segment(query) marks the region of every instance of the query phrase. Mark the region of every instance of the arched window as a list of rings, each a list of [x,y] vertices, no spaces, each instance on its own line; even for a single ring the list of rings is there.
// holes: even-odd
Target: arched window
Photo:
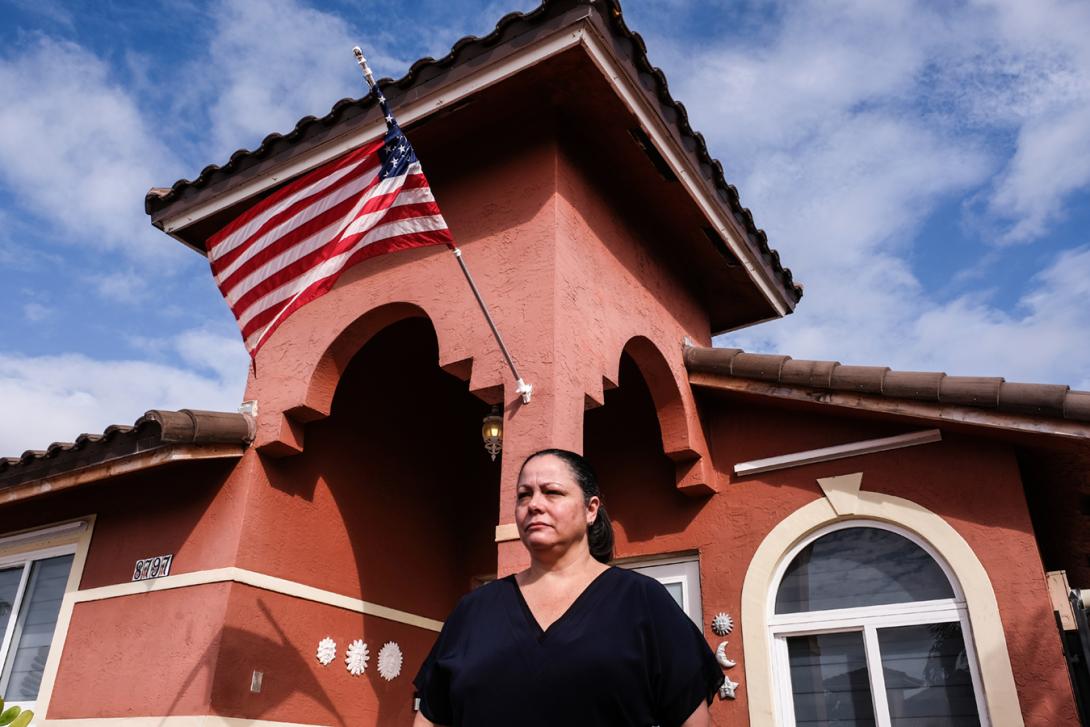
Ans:
[[[769,621],[780,724],[804,726],[966,727],[988,725],[965,602],[957,581],[938,558],[904,532],[885,523],[853,521],[823,529],[798,545],[788,556],[777,579]]]

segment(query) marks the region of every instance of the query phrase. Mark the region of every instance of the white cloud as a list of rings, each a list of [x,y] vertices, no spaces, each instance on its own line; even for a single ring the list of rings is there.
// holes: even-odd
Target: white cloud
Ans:
[[[806,285],[806,296],[794,316],[723,337],[721,344],[852,363],[875,364],[1087,385],[1090,350],[1076,333],[1090,326],[1090,310],[1073,275],[1090,273],[1085,249],[1066,252],[1030,283],[1016,311],[996,307],[983,289],[948,300],[922,284],[914,266],[927,266],[935,287],[988,284],[976,271],[942,270],[950,258],[936,241],[919,239],[925,224],[940,206],[963,198],[986,242],[1029,241],[1048,234],[1073,192],[1090,188],[1090,53],[1083,39],[1090,36],[1090,11],[1057,2],[1055,19],[1034,3],[982,2],[955,6],[902,0],[881,3],[831,0],[825,2],[780,4],[761,34],[683,45],[665,34],[648,39],[653,61],[665,67],[674,95],[687,104],[694,127],[702,131],[786,263]],[[1004,264],[1001,247],[992,264]]]
[[[287,133],[305,115],[323,116],[340,98],[364,96],[366,89],[350,50],[360,39],[343,18],[305,6],[294,0],[233,0],[214,6],[214,34],[207,54],[192,71],[202,95],[212,97],[209,113],[212,126],[207,149],[217,161],[239,148],[254,148],[271,132]],[[380,62],[386,57],[378,53],[371,60]]]
[[[0,355],[0,399],[9,415],[0,417],[0,456],[17,456],[26,449],[43,449],[54,441],[71,441],[82,432],[98,433],[111,424],[130,424],[150,408],[172,409],[189,408],[233,411],[243,396],[248,360],[240,342],[202,331],[190,331],[177,336],[171,343],[196,370],[169,364],[132,359],[100,360],[79,354],[39,356]]]
[[[157,235],[150,230],[142,205],[144,194],[156,178],[178,164],[154,134],[134,99],[112,77],[108,65],[77,44],[40,36],[19,54],[0,59],[0,181],[23,207],[51,226],[58,241],[75,241],[102,249],[119,249],[137,258],[159,258],[173,253],[176,246],[140,244]]]
[[[23,313],[26,320],[33,323],[41,322],[50,317],[54,313],[53,309],[45,305],[35,302],[30,302],[23,305]]]
[[[148,280],[144,275],[132,270],[128,270],[94,276],[88,276],[84,279],[94,288],[98,295],[107,300],[120,303],[135,303],[144,299],[148,293]]]

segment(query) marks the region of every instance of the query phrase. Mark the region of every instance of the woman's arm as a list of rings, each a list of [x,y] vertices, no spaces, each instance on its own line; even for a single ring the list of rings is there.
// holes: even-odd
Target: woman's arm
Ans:
[[[416,714],[412,727],[441,727],[443,726],[437,725],[426,718],[422,712],[418,711]],[[698,725],[703,725],[708,723],[695,723]]]
[[[680,727],[711,727],[710,711],[706,702],[702,701],[697,708]],[[422,724],[426,726],[432,724],[426,721]]]

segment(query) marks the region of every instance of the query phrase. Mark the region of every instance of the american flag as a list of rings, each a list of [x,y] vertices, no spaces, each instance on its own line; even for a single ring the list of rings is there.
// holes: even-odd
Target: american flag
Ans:
[[[246,346],[252,358],[286,318],[299,308],[329,291],[345,269],[367,258],[392,251],[437,244],[453,245],[453,240],[412,147],[397,124],[381,93],[377,96],[388,126],[386,135],[321,166],[263,200],[208,239],[207,251],[215,281],[237,320]]]

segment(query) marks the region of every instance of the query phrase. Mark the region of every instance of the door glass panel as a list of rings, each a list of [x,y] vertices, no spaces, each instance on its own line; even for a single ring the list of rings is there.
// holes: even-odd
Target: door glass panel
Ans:
[[[25,596],[17,619],[15,635],[3,672],[3,682],[7,685],[3,699],[7,701],[30,701],[36,699],[46,660],[57,621],[62,599],[73,559],[72,554],[38,561],[33,564]]]
[[[915,727],[920,724],[929,727],[975,727],[980,724],[961,627],[957,622],[878,629],[878,637],[892,727]]]
[[[787,639],[791,684],[796,722],[797,726],[835,725],[839,727],[870,726],[876,724],[864,648],[863,635],[860,631],[791,637]]]
[[[819,538],[802,550],[789,565],[777,593],[775,613],[782,614],[950,598],[954,596],[952,587],[938,564],[921,548],[902,536],[884,529],[865,527],[840,529]]]
[[[0,640],[2,640],[8,626],[23,570],[23,566],[0,570]]]
[[[663,583],[663,585],[680,607],[684,610],[685,606],[683,599],[684,594],[683,591],[683,584],[679,582]]]

